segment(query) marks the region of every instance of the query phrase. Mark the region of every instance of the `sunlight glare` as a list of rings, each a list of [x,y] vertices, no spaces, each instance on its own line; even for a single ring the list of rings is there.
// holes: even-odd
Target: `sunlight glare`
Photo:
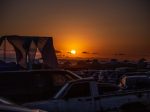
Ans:
[[[70,53],[74,55],[76,54],[76,50],[71,50]]]

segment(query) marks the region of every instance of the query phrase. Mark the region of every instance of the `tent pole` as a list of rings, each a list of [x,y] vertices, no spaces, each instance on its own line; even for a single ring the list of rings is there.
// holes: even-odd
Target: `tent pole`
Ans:
[[[6,61],[6,37],[4,40],[4,50],[3,48],[4,52],[4,56],[3,56],[5,63]]]

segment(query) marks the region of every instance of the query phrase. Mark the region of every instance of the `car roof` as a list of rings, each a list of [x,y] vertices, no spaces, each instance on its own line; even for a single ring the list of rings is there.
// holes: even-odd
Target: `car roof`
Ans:
[[[7,100],[8,99],[2,98],[0,96],[0,104],[15,104],[13,103],[12,102]]]
[[[69,84],[81,82],[83,82],[94,81],[96,80],[92,77],[87,77],[89,78],[84,78],[71,81],[68,82]]]
[[[12,111],[19,112],[33,112],[32,109],[30,109],[23,107],[15,105],[1,104],[0,105],[0,110]]]
[[[123,75],[135,75],[146,74],[146,72],[128,72]]]
[[[133,76],[126,76],[126,78],[149,78],[149,77],[145,75],[139,76],[140,75],[137,75]]]

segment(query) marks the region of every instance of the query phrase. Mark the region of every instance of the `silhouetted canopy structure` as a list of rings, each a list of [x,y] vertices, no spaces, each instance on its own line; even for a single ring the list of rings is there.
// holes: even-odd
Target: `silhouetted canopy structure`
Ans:
[[[0,45],[7,40],[14,48],[16,55],[17,64],[21,65],[22,67],[27,68],[27,62],[31,63],[32,64],[33,64],[37,50],[37,48],[38,48],[41,54],[43,60],[43,64],[47,66],[49,68],[57,68],[58,63],[57,62],[57,58],[55,52],[54,46],[53,45],[53,41],[52,37],[45,37],[29,36],[22,36],[10,35],[12,36],[8,35],[10,36],[2,36],[0,39]],[[34,46],[32,45],[33,43],[35,44]]]

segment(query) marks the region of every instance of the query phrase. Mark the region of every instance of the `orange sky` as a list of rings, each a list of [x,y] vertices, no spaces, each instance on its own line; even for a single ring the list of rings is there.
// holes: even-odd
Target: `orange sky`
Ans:
[[[16,34],[19,35],[23,35],[52,36],[54,40],[54,45],[57,50],[62,52],[61,56],[62,55],[69,56],[73,57],[68,53],[71,49],[75,49],[78,53],[74,57],[111,57],[124,57],[126,58],[131,57],[135,57],[139,58],[143,57],[150,58],[150,21],[150,1],[146,0],[127,0],[123,1],[119,0],[94,0],[96,1],[88,0],[43,0],[45,1],[37,0],[33,0],[29,1],[23,0],[12,0],[8,1],[4,0],[0,0],[0,10],[1,14],[0,23],[0,35],[12,35]]]

